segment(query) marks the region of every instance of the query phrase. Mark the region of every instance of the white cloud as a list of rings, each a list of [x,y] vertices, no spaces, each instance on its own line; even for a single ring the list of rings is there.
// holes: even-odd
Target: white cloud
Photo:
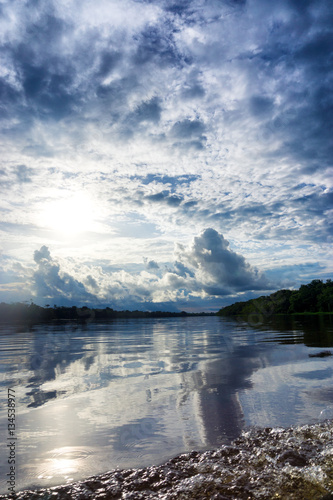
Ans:
[[[178,245],[177,258],[186,265],[193,269],[197,280],[208,295],[227,295],[235,292],[253,290],[261,290],[268,289],[275,286],[270,284],[263,274],[248,263],[242,255],[238,254],[229,248],[229,243],[223,236],[213,229],[209,228],[204,231],[199,237],[195,237],[192,245],[189,249],[185,249],[182,245]]]
[[[234,252],[222,235],[211,229],[207,229],[199,236],[187,247],[181,244],[176,245],[173,264],[164,263],[146,259],[144,263],[147,270],[141,266],[137,271],[113,270],[94,265],[81,265],[74,259],[53,259],[49,248],[44,245],[34,252],[35,269],[11,266],[13,279],[19,275],[25,277],[30,284],[29,295],[33,294],[37,302],[42,304],[46,301],[67,304],[111,305],[116,308],[138,307],[148,309],[160,304],[162,308],[174,303],[176,307],[179,300],[190,306],[193,300],[229,296],[250,291],[274,289],[274,285],[270,284],[263,274],[248,264],[243,256]]]
[[[170,262],[172,243],[177,240],[184,244],[208,227],[222,233],[236,246],[248,248],[247,255],[259,243],[264,250],[269,243],[270,251],[259,256],[267,269],[267,259],[283,259],[282,265],[287,265],[280,242],[290,247],[290,259],[301,258],[303,263],[312,262],[315,254],[324,266],[328,265],[321,247],[332,242],[332,146],[330,132],[332,128],[332,69],[330,65],[332,20],[331,9],[326,1],[301,3],[280,0],[271,5],[261,0],[237,2],[196,0],[192,2],[140,1],[64,1],[32,4],[13,0],[2,3],[0,92],[2,103],[0,126],[0,176],[4,189],[0,203],[2,245],[5,253],[27,264],[27,255],[44,244],[55,249],[59,256],[68,255],[87,263],[109,258],[118,264],[140,263],[145,256],[156,262]],[[65,235],[41,220],[41,215],[56,199],[68,200],[87,191],[93,201],[89,228],[82,226],[78,235]],[[196,278],[210,288],[209,272],[200,277]],[[213,269],[206,254],[206,268]],[[250,274],[259,287],[260,278]],[[218,267],[219,276],[227,278]]]
[[[82,281],[76,279],[70,274],[61,270],[59,263],[51,257],[49,249],[44,244],[41,249],[34,252],[34,260],[38,266],[37,270],[33,273],[31,280],[32,289],[38,300],[40,301],[44,299],[51,300],[59,299],[74,303],[84,303],[96,300],[95,296],[89,293]]]

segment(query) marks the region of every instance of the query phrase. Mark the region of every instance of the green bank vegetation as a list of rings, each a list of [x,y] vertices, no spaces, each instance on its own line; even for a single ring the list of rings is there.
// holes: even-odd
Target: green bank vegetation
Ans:
[[[302,285],[298,290],[280,290],[268,296],[263,296],[243,302],[238,302],[220,309],[217,314],[223,316],[245,315],[256,314],[268,315],[283,314],[314,314],[333,313],[333,282],[329,278],[325,283],[321,280],[317,279],[306,285]]]
[[[32,302],[30,304],[24,303],[17,303],[9,304],[2,302],[0,305],[0,322],[5,323],[21,323],[32,324],[42,322],[61,321],[65,320],[70,321],[76,321],[80,323],[86,323],[93,320],[108,320],[128,318],[152,318],[175,317],[180,317],[210,315],[214,315],[214,313],[188,313],[184,311],[178,312],[152,311],[154,312],[136,310],[132,311],[127,310],[117,311],[109,307],[103,308],[90,308],[86,306],[80,307],[73,306],[69,307],[55,305],[52,307],[48,304],[44,307],[37,305]]]

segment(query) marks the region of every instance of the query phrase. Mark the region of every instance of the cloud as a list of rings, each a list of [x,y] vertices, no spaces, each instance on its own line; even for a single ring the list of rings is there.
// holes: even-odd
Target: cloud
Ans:
[[[210,227],[224,236],[237,248],[246,248],[247,256],[265,263],[282,259],[281,266],[294,265],[297,258],[308,264],[316,257],[328,270],[330,250],[325,246],[332,241],[332,88],[333,11],[328,1],[277,0],[273,3],[262,0],[200,0],[171,2],[167,0],[97,0],[96,4],[82,0],[78,9],[76,0],[33,3],[14,0],[2,3],[0,94],[1,104],[0,132],[1,180],[5,188],[0,201],[2,248],[27,265],[28,256],[43,244],[63,255],[81,255],[82,261],[97,262],[103,254],[120,268],[141,263],[144,256],[160,264],[159,277],[140,275],[140,286],[136,290],[130,274],[112,276],[111,282],[89,270],[84,276],[72,275],[69,263],[41,259],[40,288],[55,293],[66,272],[77,281],[67,284],[78,297],[89,293],[104,301],[108,297],[127,297],[125,284],[138,297],[163,297],[162,284],[168,284],[172,300],[193,294],[223,293],[228,290],[269,285],[229,253],[226,243],[199,233]],[[51,201],[88,192],[98,207],[93,231],[82,234],[80,243],[64,237],[42,221],[40,215]],[[233,281],[220,264],[209,262],[209,254],[232,261],[240,275]],[[170,249],[177,239],[197,267],[180,254],[173,265]],[[196,235],[205,249],[200,258],[199,243],[190,248],[186,244]],[[163,261],[171,273],[162,280]],[[214,272],[226,283],[213,281]],[[289,256],[280,248],[289,244]]]
[[[144,261],[146,269],[153,272],[159,269],[161,269],[160,268],[157,262],[153,260],[149,260],[146,258],[145,257]]]
[[[177,206],[181,203],[182,199],[182,197],[174,194],[169,194],[171,193],[167,190],[160,192],[150,195],[145,196],[144,199],[152,203],[165,203],[170,206]]]
[[[242,255],[236,253],[229,248],[229,243],[222,235],[212,229],[206,229],[200,236],[196,237],[187,248],[179,243],[176,247],[174,264],[162,266],[153,260],[144,259],[145,270],[131,272],[124,270],[104,271],[101,267],[91,266],[79,266],[71,259],[60,262],[53,258],[48,248],[44,245],[34,252],[34,260],[37,266],[31,277],[32,289],[39,302],[54,300],[61,303],[76,305],[87,303],[93,305],[110,305],[123,308],[130,306],[149,309],[159,304],[177,304],[178,300],[190,304],[199,298],[227,296],[247,291],[272,289],[274,287],[263,274],[249,264]]]
[[[255,115],[263,115],[268,114],[272,110],[273,104],[273,100],[269,98],[266,98],[262,96],[252,96],[250,99],[250,108],[251,112]]]
[[[83,303],[95,301],[96,297],[89,293],[82,282],[74,278],[69,274],[61,270],[59,263],[54,260],[51,256],[49,249],[44,245],[41,249],[34,252],[34,259],[38,267],[32,277],[32,282],[33,290],[39,299],[65,300],[73,305],[77,303]]]
[[[254,290],[262,290],[269,289],[273,286],[260,271],[249,264],[242,255],[238,254],[229,248],[229,243],[223,236],[213,229],[209,228],[204,231],[200,236],[194,238],[193,244],[187,249],[178,244],[177,256],[180,262],[185,263],[194,270],[196,279],[202,286],[205,292],[210,295],[225,295],[236,292]]]
[[[30,182],[32,181],[31,177],[33,174],[33,169],[29,168],[25,165],[18,165],[16,168],[16,174],[18,182],[23,183]]]
[[[52,261],[51,256],[49,249],[44,245],[43,245],[40,250],[36,250],[34,253],[34,261],[38,264],[42,262],[48,261]]]
[[[147,101],[141,103],[137,108],[134,113],[135,116],[138,122],[149,121],[155,123],[159,121],[161,116],[161,111],[162,109],[159,103],[159,99],[155,97]]]
[[[212,139],[221,140],[214,127],[223,131],[222,145],[229,149],[240,142],[252,157],[249,146],[257,133],[256,143],[263,154],[274,154],[276,163],[288,153],[290,164],[295,157],[304,161],[303,173],[311,173],[319,161],[324,168],[331,156],[328,134],[332,102],[329,80],[321,76],[330,74],[329,56],[332,46],[328,20],[332,15],[325,2],[310,3],[300,11],[298,3],[281,0],[272,7],[259,0],[250,3],[235,1],[185,2],[174,4],[157,1],[149,2],[99,3],[99,13],[92,13],[89,2],[82,2],[82,9],[74,14],[74,1],[65,8],[62,2],[40,5],[39,11],[13,1],[2,8],[8,20],[7,42],[4,48],[4,70],[0,84],[4,98],[5,129],[21,141],[26,137],[30,152],[49,154],[57,150],[56,144],[62,135],[66,136],[66,152],[78,141],[87,143],[94,142],[90,129],[98,130],[117,148],[122,140],[137,140],[136,150],[143,139],[151,145],[156,139],[166,147],[193,154],[206,150],[211,157],[213,151],[207,148]],[[63,122],[56,138],[46,130],[40,136],[36,133],[41,123],[50,125],[50,121]],[[267,150],[267,140],[275,145],[274,152]],[[264,18],[265,24],[253,21]]]
[[[203,134],[205,130],[205,126],[203,122],[199,120],[192,120],[186,119],[181,121],[176,122],[172,127],[170,131],[170,137],[177,140],[177,141],[173,143],[174,146],[182,148],[192,148],[200,150],[204,148],[205,143],[207,139]]]

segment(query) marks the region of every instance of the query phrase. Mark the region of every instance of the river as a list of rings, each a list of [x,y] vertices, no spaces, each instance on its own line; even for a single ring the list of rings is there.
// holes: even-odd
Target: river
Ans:
[[[16,490],[66,484],[114,469],[141,467],[162,463],[174,456],[193,450],[207,450],[230,444],[243,431],[255,427],[285,428],[317,423],[333,416],[333,356],[317,356],[333,346],[333,322],[331,316],[315,317],[278,317],[263,324],[250,324],[244,320],[216,317],[200,317],[118,320],[105,323],[95,321],[82,326],[75,323],[41,324],[28,328],[1,325],[0,330],[0,375],[1,401],[7,401],[8,389],[15,390]],[[8,452],[8,408],[2,404],[0,414],[0,493],[7,494]]]

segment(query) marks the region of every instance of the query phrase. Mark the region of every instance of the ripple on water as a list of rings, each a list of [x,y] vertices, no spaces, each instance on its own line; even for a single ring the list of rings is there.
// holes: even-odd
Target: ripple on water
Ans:
[[[323,410],[321,411],[319,416],[319,420],[326,420],[330,419],[333,420],[333,406],[328,406]]]
[[[130,500],[142,499],[184,500],[209,498],[213,499],[264,500],[316,500],[332,498],[330,493],[333,489],[332,451],[333,447],[333,421],[326,421],[318,424],[286,429],[271,428],[259,429],[250,429],[229,446],[225,445],[216,450],[183,454],[159,466],[153,466],[140,469],[127,469],[114,471],[71,484],[35,492],[28,491],[20,492],[12,497],[17,500],[41,499],[46,500],[62,500],[66,498],[73,500],[89,499],[126,498]],[[53,458],[62,458],[79,460],[87,458],[86,449],[79,448],[53,450]]]
[[[84,470],[89,470],[88,463],[86,467],[84,462],[93,459],[95,452],[92,448],[76,446],[78,447],[64,447],[52,450],[47,453],[44,461],[34,474],[33,480],[46,481],[55,484],[61,481],[68,483],[69,481],[73,481],[74,477],[78,475],[82,476]]]

